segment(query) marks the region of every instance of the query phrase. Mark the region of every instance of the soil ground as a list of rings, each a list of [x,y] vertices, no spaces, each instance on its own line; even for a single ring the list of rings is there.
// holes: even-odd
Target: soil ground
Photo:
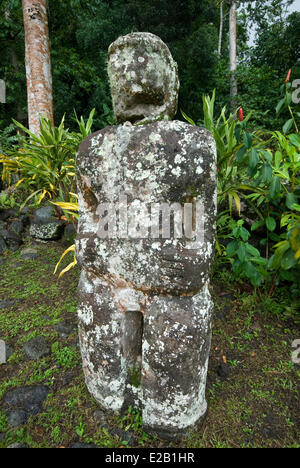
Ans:
[[[300,366],[291,361],[292,342],[300,337],[299,316],[292,306],[289,289],[280,288],[271,299],[263,292],[256,294],[249,285],[235,282],[228,270],[223,270],[213,277],[211,290],[215,303],[215,312],[212,343],[207,384],[207,397],[209,408],[205,423],[199,432],[192,433],[188,439],[173,443],[151,437],[142,430],[140,414],[131,408],[124,417],[104,417],[97,415],[98,406],[86,389],[82,372],[76,325],[76,300],[79,271],[78,267],[72,269],[60,279],[53,275],[54,268],[64,248],[60,243],[33,245],[39,252],[39,257],[33,260],[21,260],[20,252],[10,253],[0,258],[0,301],[11,299],[14,304],[0,309],[0,339],[7,341],[13,348],[13,353],[5,365],[0,365],[0,448],[5,448],[15,442],[22,442],[33,448],[72,447],[75,443],[94,444],[100,447],[236,447],[300,447],[300,413],[299,408]],[[29,418],[25,424],[15,428],[9,425],[2,402],[7,391],[22,385],[39,385],[48,385],[51,391],[44,404],[42,412]],[[27,360],[22,347],[29,339],[41,335],[45,337],[52,350],[51,354],[37,361]],[[74,331],[66,338],[62,338],[53,326],[62,321],[67,321],[75,326]]]

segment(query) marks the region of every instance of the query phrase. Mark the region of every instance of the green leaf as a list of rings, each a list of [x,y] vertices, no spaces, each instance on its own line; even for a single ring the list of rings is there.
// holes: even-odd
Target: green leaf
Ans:
[[[252,135],[250,133],[246,132],[245,131],[244,138],[244,144],[247,149],[250,149],[252,145]]]
[[[259,152],[264,158],[265,159],[271,164],[272,164],[273,160],[272,153],[269,151],[263,150],[259,150]]]
[[[240,139],[241,131],[241,127],[236,127],[234,132],[236,140],[239,141]]]
[[[245,272],[251,283],[254,287],[259,287],[263,281],[263,279],[255,267],[251,262],[248,262],[246,263]]]
[[[237,163],[241,163],[243,160],[247,152],[247,148],[244,146],[242,147],[238,150],[238,151],[235,156],[235,159]]]
[[[270,182],[272,179],[273,172],[272,168],[269,163],[264,163],[261,169],[262,181],[265,182]]]
[[[251,227],[251,231],[254,231],[260,227],[264,225],[264,221],[260,220],[258,221],[256,221]]]
[[[242,264],[245,261],[247,253],[245,244],[241,243],[240,243],[239,247],[236,253],[237,253],[239,259]]]
[[[249,253],[254,257],[260,257],[260,252],[254,247],[250,244],[247,243],[246,246],[246,248],[248,252]]]
[[[276,109],[276,114],[278,114],[281,110],[282,108],[285,103],[285,98],[284,98],[277,104]]]
[[[290,209],[292,210],[294,204],[297,204],[297,198],[294,193],[290,192],[289,192],[286,197],[286,206]]]
[[[277,243],[281,241],[283,239],[280,236],[273,232],[270,232],[269,234],[269,238],[273,241]]]
[[[236,259],[233,264],[232,267],[235,274],[237,274],[241,272],[241,267],[242,265],[239,259],[240,258],[236,258]]]
[[[276,220],[273,218],[269,216],[268,216],[265,221],[267,227],[269,231],[273,232],[276,228]]]
[[[275,166],[278,170],[279,169],[281,162],[283,158],[283,156],[281,152],[280,151],[276,151],[275,154]]]
[[[229,257],[231,257],[235,254],[238,247],[238,242],[235,240],[233,240],[227,245],[226,252]]]
[[[290,119],[284,124],[283,129],[283,133],[286,134],[289,132],[292,127],[293,123],[293,119]]]
[[[257,165],[259,161],[259,158],[257,150],[254,148],[252,148],[249,154],[249,167],[252,169],[254,169]]]
[[[266,267],[267,267],[268,263],[268,259],[260,257],[252,257],[251,260],[253,263]]]
[[[295,258],[295,252],[291,249],[290,249],[286,252],[285,252],[282,258],[281,262],[281,266],[284,270],[288,270],[295,266],[297,264],[297,260]]]
[[[246,242],[249,239],[250,235],[250,234],[246,228],[242,227],[240,229],[240,236],[242,239],[242,240]]]
[[[281,186],[280,178],[276,176],[274,177],[273,178],[270,187],[270,196],[273,200],[280,192]]]
[[[297,211],[300,212],[300,205],[296,204],[293,204],[292,209]]]
[[[190,124],[194,126],[196,125],[194,121],[189,117],[185,114],[183,110],[181,110],[181,113],[185,120],[190,123]]]
[[[291,134],[290,136],[289,134],[289,139],[291,143],[295,146],[299,148],[300,146],[300,136],[296,134]]]

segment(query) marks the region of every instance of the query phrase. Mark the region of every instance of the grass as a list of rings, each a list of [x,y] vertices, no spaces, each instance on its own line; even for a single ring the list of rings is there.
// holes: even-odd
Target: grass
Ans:
[[[299,400],[300,368],[291,362],[292,341],[300,337],[299,322],[294,309],[288,307],[290,300],[290,290],[281,289],[273,299],[262,293],[259,298],[247,285],[233,283],[230,273],[225,270],[216,275],[212,283],[212,291],[216,309],[207,384],[207,396],[209,408],[205,424],[199,432],[192,433],[188,439],[181,442],[172,443],[151,437],[143,431],[141,414],[132,407],[121,417],[109,416],[105,424],[97,425],[94,414],[99,408],[87,390],[84,382],[76,327],[68,338],[61,338],[52,326],[65,319],[76,326],[76,295],[79,272],[77,266],[59,280],[53,274],[54,267],[64,248],[58,243],[37,245],[40,256],[32,261],[21,261],[19,252],[11,253],[1,258],[5,261],[0,267],[0,300],[11,299],[16,301],[13,306],[0,310],[0,338],[9,342],[15,350],[6,365],[0,365],[0,448],[4,448],[14,442],[23,442],[34,448],[68,447],[77,442],[91,443],[101,447],[211,447],[299,447],[300,435]],[[1,399],[9,389],[28,384],[42,384],[50,387],[50,392],[44,404],[43,412],[30,418],[23,426],[16,428],[9,426],[6,415],[1,407]],[[51,354],[36,362],[27,360],[23,352],[23,345],[28,339],[43,334],[51,348]],[[226,378],[218,375],[218,367],[223,361],[229,368],[229,374]]]

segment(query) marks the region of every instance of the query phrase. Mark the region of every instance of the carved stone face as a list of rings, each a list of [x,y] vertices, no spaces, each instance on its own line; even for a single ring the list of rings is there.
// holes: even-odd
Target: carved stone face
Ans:
[[[108,71],[114,110],[118,123],[129,121],[133,123],[140,122],[145,123],[164,118],[172,119],[177,111],[177,104],[179,84],[176,63],[173,59],[167,46],[155,35],[148,33],[133,33],[126,36],[121,37],[110,45],[108,53]]]

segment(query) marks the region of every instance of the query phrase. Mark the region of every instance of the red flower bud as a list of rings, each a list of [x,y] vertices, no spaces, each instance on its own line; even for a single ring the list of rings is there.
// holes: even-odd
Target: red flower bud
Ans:
[[[244,119],[243,109],[241,107],[239,110],[238,117],[240,122],[242,122]]]
[[[286,83],[288,83],[290,81],[291,71],[292,71],[290,68],[289,70],[286,77],[285,82]]]

